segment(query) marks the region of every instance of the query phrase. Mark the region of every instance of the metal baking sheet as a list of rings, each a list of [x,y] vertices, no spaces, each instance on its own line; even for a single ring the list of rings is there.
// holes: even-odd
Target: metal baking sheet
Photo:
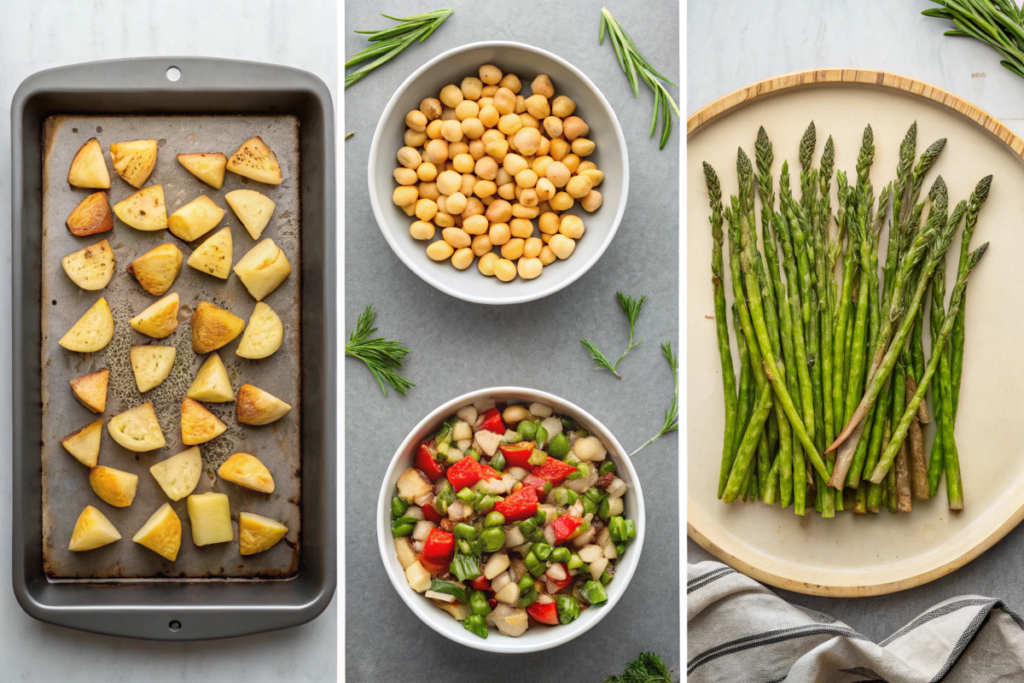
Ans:
[[[56,579],[206,578],[221,577],[289,577],[297,570],[299,553],[301,445],[300,436],[300,232],[298,122],[294,116],[88,116],[58,115],[47,118],[44,135],[42,352],[43,422],[42,458],[44,562],[47,575]],[[168,498],[148,470],[153,464],[189,448],[181,443],[180,406],[195,373],[206,358],[191,351],[190,314],[201,300],[210,301],[248,321],[256,302],[235,274],[223,281],[184,264],[169,292],[180,296],[179,326],[169,337],[156,341],[130,328],[129,319],[160,298],[147,293],[126,270],[127,264],[150,249],[170,241],[186,256],[225,224],[231,229],[234,264],[256,244],[228,206],[223,195],[239,188],[255,189],[268,196],[277,204],[271,220],[259,239],[271,238],[285,253],[294,271],[265,301],[280,316],[286,331],[281,349],[265,360],[246,360],[235,355],[240,336],[219,351],[236,391],[246,381],[293,405],[291,412],[274,424],[257,428],[237,423],[234,402],[205,404],[229,429],[201,447],[205,470],[194,493],[223,492],[229,496],[236,540],[202,547],[192,544],[185,498],[171,503],[183,524],[183,542],[176,562],[171,562],[129,539]],[[157,165],[145,186],[162,184],[168,214],[204,193],[227,212],[219,225],[193,243],[184,243],[167,230],[148,232],[136,230],[116,219],[113,231],[85,237],[74,237],[64,224],[69,213],[92,191],[71,187],[65,178],[75,153],[94,136],[109,157],[110,143],[140,139],[158,139]],[[99,464],[131,472],[139,476],[138,492],[130,508],[116,508],[100,500],[88,483],[88,469],[68,454],[59,442],[63,437],[97,418],[71,394],[70,379],[105,368],[111,370],[105,419],[151,400],[167,441],[165,449],[138,454],[121,447],[104,431]],[[244,140],[259,134],[277,156],[285,181],[279,186],[264,185],[229,172],[220,191],[203,183],[175,160],[176,153],[220,151],[229,156]],[[68,351],[56,342],[101,295],[107,298],[115,319],[115,336],[105,349],[92,355]],[[96,292],[81,290],[63,271],[60,258],[105,238],[111,243],[116,261],[115,275],[106,288]],[[131,345],[173,345],[178,349],[171,374],[160,386],[140,395],[128,357]],[[284,540],[266,552],[244,557],[239,554],[237,521],[240,510],[282,521],[290,530]],[[276,484],[273,494],[260,494],[215,477],[216,468],[236,451],[256,455],[270,470]],[[123,535],[121,540],[85,554],[67,550],[72,530],[84,506],[97,506]],[[110,205],[137,191],[111,171]]]

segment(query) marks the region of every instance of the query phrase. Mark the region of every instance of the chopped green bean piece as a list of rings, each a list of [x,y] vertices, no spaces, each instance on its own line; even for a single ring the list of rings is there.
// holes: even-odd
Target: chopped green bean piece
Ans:
[[[477,495],[471,488],[467,487],[459,491],[456,495],[457,498],[463,502],[468,504],[472,504],[477,498]]]
[[[499,526],[503,526],[505,523],[505,518],[503,514],[497,511],[493,511],[488,513],[484,521],[484,527],[487,528]]]
[[[503,471],[507,465],[507,462],[503,454],[499,451],[490,461],[490,466],[494,469],[499,472]]]
[[[590,604],[599,604],[608,601],[608,596],[604,587],[600,582],[591,580],[585,583],[585,589],[589,599]]]
[[[454,532],[457,537],[469,541],[476,540],[478,534],[477,529],[473,526],[464,522],[460,522],[454,526]]]
[[[536,438],[538,424],[525,420],[517,426],[517,430],[523,441],[532,441]]]
[[[563,459],[569,454],[570,445],[567,437],[564,434],[560,433],[553,437],[548,445],[548,452],[550,456],[559,459]]]
[[[538,591],[532,587],[520,596],[519,608],[524,609],[528,607],[538,599],[539,595]]]
[[[481,591],[475,590],[470,594],[469,601],[469,605],[474,615],[486,616],[492,611],[488,603],[487,596]]]
[[[437,494],[435,500],[435,509],[442,515],[446,515],[449,505],[456,500],[456,495],[452,484],[446,479],[444,479],[440,490]]]
[[[474,549],[472,543],[466,539],[458,538],[456,542],[459,549],[463,554],[468,555],[474,554]]]
[[[519,530],[523,533],[524,537],[528,538],[535,532],[537,528],[537,524],[532,518],[523,521],[519,523]]]
[[[538,449],[534,449],[531,454],[527,462],[532,466],[538,467],[544,465],[547,459],[547,454],[543,451]]]
[[[471,447],[464,453],[464,457],[469,457],[479,462],[481,456],[479,452],[475,449]]]
[[[535,583],[531,575],[527,573],[519,580],[518,585],[521,592],[527,591],[533,587]]]
[[[531,551],[539,560],[544,561],[548,560],[552,552],[552,547],[545,543],[537,543]]]
[[[502,527],[498,526],[484,529],[480,536],[480,541],[483,551],[488,553],[497,551],[503,547],[506,539],[505,531]]]
[[[456,553],[453,560],[450,565],[449,571],[461,581],[465,582],[478,577],[481,575],[480,564],[480,558],[474,554]]]
[[[486,515],[494,509],[497,499],[494,495],[487,494],[479,497],[473,504],[473,508],[476,513],[480,515]]]
[[[630,540],[635,538],[636,534],[636,530],[635,521],[627,519],[624,521],[626,533],[626,538],[623,540]]]
[[[578,618],[580,612],[578,602],[572,596],[566,595],[558,595],[556,598],[556,607],[559,621],[563,626]]]
[[[604,462],[599,469],[599,474],[604,475],[608,473],[617,473],[617,468],[614,462],[609,460]]]
[[[464,628],[474,634],[482,638],[486,639],[488,634],[488,630],[485,617],[478,614],[472,614],[463,619]]]
[[[567,565],[570,570],[577,569],[581,568],[584,564],[582,560],[577,553],[571,553],[570,559],[568,560]]]
[[[401,518],[409,508],[409,503],[397,496],[394,496],[391,502],[392,518]]]
[[[573,480],[587,477],[590,473],[590,469],[588,465],[584,463],[580,463],[577,467],[577,471],[573,473],[568,475],[567,480]]]
[[[546,513],[543,509],[539,509],[532,518],[537,526],[543,526],[547,521],[547,517]]]
[[[571,558],[571,551],[565,547],[556,547],[551,551],[550,559],[552,562],[563,563],[567,563]]]
[[[547,431],[539,422],[537,423],[535,439],[539,447],[543,447],[547,442],[549,436]]]
[[[394,537],[406,537],[411,535],[415,528],[415,524],[398,524],[397,522],[392,525],[392,532]]]
[[[598,503],[603,500],[607,497],[606,493],[600,489],[596,487],[591,487],[585,491],[584,496],[590,499],[596,503]]]
[[[622,543],[620,543],[615,545],[617,555],[622,555],[625,551],[626,546]]]
[[[607,585],[611,581],[613,577],[611,573],[606,570],[600,578],[601,584]]]
[[[570,431],[574,431],[577,427],[576,423],[572,420],[567,418],[561,418],[560,420],[562,424],[564,430],[568,432]]]
[[[619,542],[627,540],[625,524],[623,518],[620,516],[614,516],[609,521],[608,526],[610,533],[611,539],[616,542]]]

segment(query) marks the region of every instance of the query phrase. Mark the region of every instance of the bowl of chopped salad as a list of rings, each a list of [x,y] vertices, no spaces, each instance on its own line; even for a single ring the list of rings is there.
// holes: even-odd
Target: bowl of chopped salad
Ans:
[[[378,505],[378,545],[387,574],[402,599],[426,625],[455,642],[480,650],[508,653],[535,652],[567,643],[596,625],[622,597],[637,566],[644,539],[644,504],[637,475],[619,442],[600,422],[573,404],[545,392],[507,387],[479,390],[454,399],[434,410],[409,434],[393,458],[383,484]]]

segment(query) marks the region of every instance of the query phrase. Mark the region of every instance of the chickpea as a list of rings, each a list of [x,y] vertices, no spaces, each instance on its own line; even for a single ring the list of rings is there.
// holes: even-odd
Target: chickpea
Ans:
[[[459,87],[458,87],[453,84],[450,84],[443,87],[439,95],[439,99],[445,106],[453,108],[465,99],[463,94]]]
[[[537,207],[541,213],[553,212],[547,200],[542,200],[538,207]]]
[[[494,275],[493,266],[499,259],[498,255],[492,252],[482,254],[478,263],[478,268],[481,273],[482,274],[489,277]]]
[[[516,193],[517,187],[514,182],[498,186],[498,196],[503,199],[510,201],[516,199]]]
[[[482,215],[484,212],[484,206],[479,198],[467,195],[467,204],[466,208],[461,214],[463,219],[465,219],[475,215]]]
[[[443,106],[441,116],[438,118],[443,122],[449,120],[457,120],[453,106]]]
[[[436,201],[440,196],[440,192],[438,191],[436,182],[422,182],[418,185],[419,197]]]
[[[511,135],[515,133],[523,127],[520,116],[513,113],[508,113],[502,116],[501,116],[497,124],[497,130],[506,135]]]
[[[448,259],[454,252],[454,248],[445,241],[442,240],[431,243],[426,249],[427,256],[435,261],[443,261]]]
[[[548,245],[557,258],[564,260],[569,258],[572,254],[575,248],[576,244],[575,240],[564,235],[553,235]]]
[[[427,117],[428,121],[432,121],[440,117],[442,110],[441,102],[435,98],[426,98],[420,102],[419,110]]]
[[[522,114],[526,112],[526,107],[525,98],[521,95],[516,95],[516,100],[515,104],[514,113],[518,114]]]
[[[497,186],[493,181],[487,180],[479,180],[473,187],[473,194],[481,198],[485,198],[494,195],[497,191]]]
[[[531,92],[535,95],[540,95],[546,98],[550,98],[554,96],[554,87],[550,77],[545,74],[539,74],[534,80],[531,85]]]
[[[435,233],[435,226],[429,222],[423,221],[415,221],[410,227],[410,235],[417,240],[427,240],[432,239]]]
[[[415,131],[412,129],[407,129],[403,136],[403,141],[404,145],[415,149],[423,146],[428,138],[426,131],[421,132]]]
[[[493,103],[498,112],[503,115],[515,112],[516,95],[509,88],[499,88],[494,96]]]
[[[567,140],[572,141],[579,137],[585,137],[589,132],[589,126],[580,118],[576,116],[569,116],[563,120],[563,131]]]
[[[459,154],[452,160],[453,162],[454,170],[460,173],[468,173],[473,171],[475,166],[475,162],[472,156],[468,154]]]
[[[493,157],[486,156],[475,162],[475,172],[477,177],[484,180],[493,180],[497,177],[498,163]]]
[[[557,191],[552,182],[548,178],[544,177],[538,180],[537,185],[535,189],[538,197],[538,202],[543,203],[548,201],[555,195]]]
[[[461,123],[457,120],[444,121],[441,132],[444,139],[450,142],[458,142],[462,139],[463,131]]]
[[[571,177],[565,188],[568,194],[575,199],[581,199],[587,195],[592,189],[591,180],[586,176],[579,175]]]
[[[445,204],[446,212],[453,214],[461,214],[466,208],[467,204],[467,200],[466,196],[459,192],[455,192],[445,198]]]
[[[540,237],[546,246],[548,245],[553,237],[557,236],[557,233],[553,234],[541,233]]]
[[[528,207],[519,202],[512,205],[512,215],[517,218],[534,219],[539,215],[539,210],[535,207]]]
[[[436,166],[427,160],[418,167],[416,172],[419,180],[427,182],[434,181],[438,173]]]
[[[535,94],[525,100],[526,111],[535,118],[540,119],[544,119],[550,116],[550,105],[547,98],[542,95]]]
[[[406,116],[405,121],[408,128],[418,132],[424,132],[428,121],[426,115],[417,109],[409,112]]]
[[[503,167],[499,167],[495,181],[499,186],[499,187],[506,184],[510,183],[514,183],[514,177],[506,171]]]
[[[509,143],[504,139],[503,139],[490,142],[486,144],[485,150],[488,156],[500,161],[504,159],[509,149]]]
[[[515,145],[523,156],[533,156],[537,151],[540,144],[541,136],[538,130],[534,128],[526,128],[524,127],[516,133],[514,139]]]
[[[488,85],[498,84],[501,80],[503,76],[502,71],[497,67],[491,64],[484,64],[479,69],[479,77],[482,82]]]
[[[521,125],[525,128],[531,128],[540,131],[541,125],[539,120],[527,112],[519,113]]]
[[[438,175],[436,182],[438,190],[441,194],[448,195],[452,195],[459,191],[462,178],[460,174],[454,171],[445,171]]]
[[[474,255],[471,249],[467,247],[456,250],[451,259],[452,265],[459,270],[465,270],[473,263]]]
[[[560,138],[552,138],[549,154],[555,161],[562,161],[570,152],[570,144],[566,141]]]
[[[499,198],[492,202],[485,213],[485,217],[492,223],[507,223],[512,216],[511,204],[507,201]]]
[[[582,171],[578,169],[578,173],[589,178],[593,187],[600,185],[604,178],[604,173],[596,168],[588,168]],[[585,162],[579,166],[582,168],[584,164],[593,163],[591,162]]]
[[[436,227],[445,228],[453,227],[456,225],[454,216],[439,210],[435,215],[433,220]]]
[[[421,199],[416,202],[416,215],[419,220],[424,221],[429,221],[433,219],[438,210],[437,204],[432,199]]]
[[[407,216],[412,217],[415,215],[415,202],[403,207],[400,207],[401,209]]]
[[[419,191],[417,187],[403,186],[398,186],[393,192],[393,200],[394,204],[400,207],[407,207],[415,204],[419,197]]]
[[[414,185],[418,182],[417,172],[412,169],[404,167],[398,167],[393,173],[394,178],[399,185],[407,186]]]
[[[487,234],[481,234],[473,237],[471,248],[474,254],[479,257],[491,252],[493,246]]]
[[[563,133],[563,125],[562,120],[557,117],[552,116],[548,116],[543,119],[542,125],[548,136],[552,139],[560,137]]]
[[[543,270],[543,264],[539,258],[534,257],[532,258],[522,258],[518,260],[517,269],[519,276],[525,280],[535,279],[541,275]]]
[[[601,441],[596,436],[588,436],[577,440],[573,446],[573,454],[581,461],[604,461],[607,452]]]
[[[401,147],[397,154],[397,160],[403,167],[414,170],[422,163],[422,159],[418,151],[410,147]]]
[[[510,282],[516,277],[516,267],[511,260],[503,259],[504,258],[494,261],[492,268],[494,275],[500,280],[504,282]]]
[[[499,88],[498,84],[488,84],[483,87],[482,93],[482,98],[494,99],[493,98]]]
[[[479,78],[469,76],[462,80],[460,90],[463,96],[467,100],[478,100],[481,96],[484,84]]]
[[[507,88],[517,95],[522,90],[522,84],[517,75],[509,73],[511,74],[505,74],[499,82],[499,86]]]
[[[552,209],[556,211],[565,211],[571,209],[574,204],[574,199],[565,192],[558,192],[555,196],[550,199],[549,203]]]
[[[531,209],[537,207],[540,201],[536,189],[532,188],[523,189],[518,198],[520,205]]]
[[[462,229],[453,227],[454,228],[447,228],[442,231],[443,240],[456,249],[466,248],[470,246],[471,242],[471,236]]]
[[[486,129],[480,120],[476,118],[468,118],[462,122],[462,131],[469,140],[479,139],[483,134]]]
[[[481,106],[478,117],[485,126],[489,128],[495,127],[500,119],[500,115],[495,107],[488,103],[487,105]]]
[[[568,97],[563,95],[554,98],[552,102],[552,111],[553,115],[563,119],[572,115],[576,108],[576,103]]]
[[[582,237],[584,233],[584,226],[583,221],[577,216],[568,214],[561,217],[559,229],[559,233],[567,237],[578,239]]]
[[[504,259],[514,260],[519,258],[523,255],[524,245],[524,240],[521,238],[511,238],[506,244],[501,247],[501,254]]]
[[[592,189],[586,196],[581,199],[580,204],[582,208],[588,212],[593,212],[600,208],[603,202],[603,195],[595,189]]]
[[[531,221],[527,219],[516,218],[511,220],[509,224],[512,237],[525,239],[531,237],[533,233],[533,225]]]
[[[503,166],[504,170],[514,177],[521,171],[527,169],[529,165],[522,156],[515,154],[507,154],[503,161]]]
[[[461,121],[471,118],[475,118],[478,116],[480,108],[476,102],[470,99],[467,99],[458,104],[455,108],[457,118]]]
[[[432,164],[443,164],[449,157],[449,143],[445,140],[430,140],[427,144],[426,150],[423,150],[428,162]]]
[[[482,96],[477,100],[477,104],[483,109],[484,107],[491,106],[493,107],[493,97],[489,96]],[[497,87],[495,86],[485,86],[485,89],[491,87]]]
[[[557,258],[554,253],[548,245],[544,245],[541,250],[539,255],[539,259],[543,265],[547,266],[554,262]]]
[[[467,143],[460,141],[459,142],[455,142],[448,145],[448,158],[454,160],[455,157],[461,154],[465,154],[469,153],[469,147]]]
[[[572,152],[580,157],[584,157],[588,156],[594,152],[596,148],[595,142],[583,137],[575,139],[571,144]]]
[[[554,187],[559,188],[565,187],[571,176],[571,172],[563,162],[559,161],[554,161],[545,169],[545,177],[552,183]]]
[[[537,151],[536,156],[545,157],[549,156],[550,147],[551,141],[546,137],[542,136],[540,140],[540,144]]]
[[[478,215],[480,214],[464,218],[462,227],[465,232],[470,235],[483,235],[488,231],[489,223],[488,219],[483,215]]]
[[[559,216],[552,212],[545,212],[540,215],[539,222],[539,228],[542,233],[552,234],[556,234],[559,228],[560,222]]]
[[[442,138],[441,132],[444,122],[442,119],[437,119],[430,122],[426,129],[426,137],[431,140],[437,140]]]
[[[491,242],[494,246],[500,246],[504,245],[509,241],[511,237],[509,225],[505,223],[496,223],[489,226],[490,227],[488,235]]]
[[[538,258],[544,246],[543,241],[539,238],[535,237],[531,237],[526,240],[524,246],[524,258]]]
[[[562,163],[569,169],[570,173],[576,173],[577,170],[580,163],[580,159],[578,155],[574,154],[568,154],[564,159],[563,157]]]
[[[527,168],[516,174],[515,181],[518,186],[524,188],[531,188],[535,187],[538,181],[538,175],[534,170]]]
[[[545,178],[547,169],[554,161],[549,155],[540,155],[535,157],[531,164],[531,169],[537,174],[538,178]]]
[[[580,174],[584,173],[586,171],[597,168],[595,162],[589,161],[582,161],[579,165],[577,169],[577,173]]]

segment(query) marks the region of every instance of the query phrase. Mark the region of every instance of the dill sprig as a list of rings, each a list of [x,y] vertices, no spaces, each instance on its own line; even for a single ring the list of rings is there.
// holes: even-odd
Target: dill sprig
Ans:
[[[670,671],[658,655],[653,652],[642,652],[637,659],[629,663],[623,673],[617,676],[608,676],[603,683],[674,683]]]
[[[354,31],[359,34],[366,34],[368,39],[372,44],[347,60],[345,64],[346,69],[374,58],[371,63],[345,76],[345,89],[359,80],[373,70],[393,58],[414,42],[422,42],[449,17],[453,14],[454,9],[442,9],[402,18],[381,14],[385,18],[401,23],[388,29],[368,31]]]
[[[665,410],[663,426],[660,431],[654,436],[637,449],[630,454],[631,457],[641,450],[655,441],[662,436],[672,432],[678,430],[679,426],[678,419],[678,361],[672,349],[670,342],[666,342],[661,345],[662,352],[669,364],[672,371],[674,383],[674,391],[672,400],[669,409]]]
[[[403,397],[415,384],[396,373],[396,369],[401,368],[404,359],[410,350],[399,341],[389,340],[383,337],[369,338],[378,329],[373,326],[376,316],[375,307],[371,304],[359,315],[356,328],[350,335],[350,339],[345,348],[345,354],[364,362],[378,383],[382,391],[386,395],[385,381]]]
[[[621,376],[617,371],[617,367],[630,351],[643,342],[642,338],[634,343],[635,329],[636,322],[646,298],[646,294],[638,299],[617,290],[616,296],[620,305],[627,314],[630,330],[628,347],[614,363],[610,362],[594,344],[587,340],[580,340],[581,344],[586,348],[589,356],[595,362],[597,369],[606,369],[621,380]]]
[[[654,92],[654,108],[649,136],[653,136],[656,129],[660,113],[664,112],[660,148],[664,150],[672,130],[672,110],[677,116],[681,116],[678,107],[661,81],[673,86],[678,87],[673,82],[659,72],[644,58],[630,35],[606,8],[602,8],[599,38],[599,44],[603,44],[606,29],[610,38],[620,66],[628,79],[636,97],[639,97],[638,75]]]

